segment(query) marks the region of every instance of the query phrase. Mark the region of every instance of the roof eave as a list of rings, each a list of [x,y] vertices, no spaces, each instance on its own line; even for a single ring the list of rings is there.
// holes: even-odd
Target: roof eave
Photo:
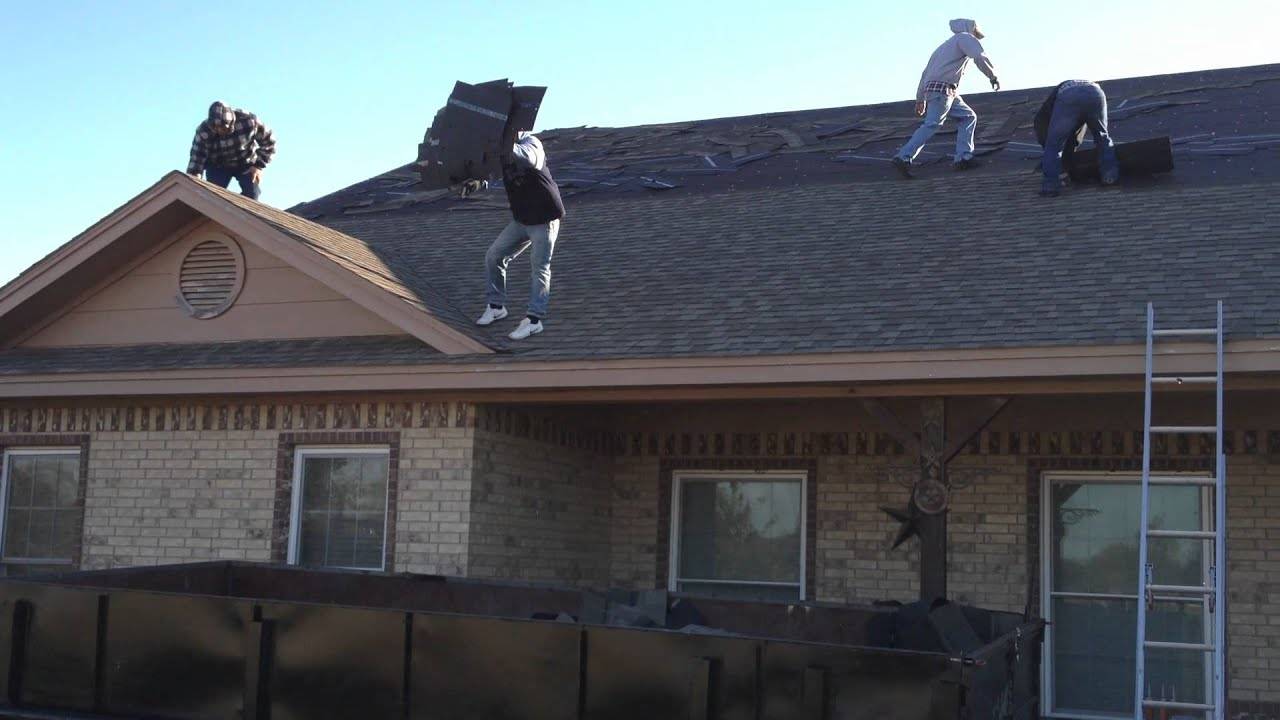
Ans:
[[[1092,392],[1139,392],[1144,368],[1144,345],[1127,345],[940,351],[845,353],[741,357],[492,362],[456,362],[403,366],[339,366],[296,368],[220,369],[0,376],[0,398],[123,396],[234,395],[238,394],[422,392],[476,396],[523,396],[565,401],[637,394],[637,399],[706,395],[709,391],[737,388],[768,388],[770,396],[787,396],[786,388],[834,387],[840,395],[904,394],[903,387],[938,393],[951,386],[954,394]],[[1225,354],[1228,387],[1280,384],[1280,340],[1252,340],[1228,343]],[[1161,361],[1169,373],[1193,372],[1213,362],[1213,348],[1191,344],[1169,346]]]

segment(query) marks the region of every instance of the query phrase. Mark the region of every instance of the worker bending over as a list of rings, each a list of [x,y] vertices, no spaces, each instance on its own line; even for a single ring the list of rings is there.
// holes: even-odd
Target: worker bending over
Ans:
[[[233,176],[237,181],[242,194],[256,200],[260,194],[260,183],[262,171],[275,155],[276,145],[273,132],[252,113],[230,107],[218,100],[210,106],[207,119],[197,127],[191,149],[187,173],[197,177],[203,172],[209,182],[227,188]]]
[[[542,332],[550,298],[551,262],[560,223],[565,211],[558,187],[547,166],[546,154],[540,141],[530,133],[522,132],[514,143],[503,143],[509,149],[501,158],[503,181],[513,218],[494,241],[486,254],[487,298],[488,306],[476,323],[484,327],[506,317],[506,276],[509,263],[526,249],[532,247],[530,296],[526,316],[509,337],[517,341]],[[470,194],[481,187],[482,180],[469,180],[463,184],[463,195]]]
[[[958,85],[971,60],[989,80],[993,89],[998,91],[1000,86],[992,63],[985,53],[980,41],[984,36],[974,20],[956,19],[949,22],[953,36],[941,44],[931,56],[918,84],[915,112],[925,120],[891,161],[904,177],[910,177],[911,163],[948,117],[953,117],[961,123],[957,133],[953,167],[958,170],[970,168],[973,162],[974,140],[977,116],[957,92]]]
[[[1061,172],[1063,167],[1071,168],[1075,149],[1083,138],[1086,126],[1092,133],[1095,146],[1098,150],[1101,181],[1106,185],[1115,184],[1119,178],[1119,167],[1113,141],[1108,131],[1106,94],[1097,83],[1084,80],[1068,80],[1055,87],[1036,114],[1034,122],[1037,138],[1044,148],[1041,162],[1043,178],[1040,194],[1044,196],[1057,196],[1062,185]]]

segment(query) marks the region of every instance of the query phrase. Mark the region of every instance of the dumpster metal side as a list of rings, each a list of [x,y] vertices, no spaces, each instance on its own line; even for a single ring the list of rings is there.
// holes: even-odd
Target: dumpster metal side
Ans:
[[[815,633],[842,640],[879,638],[874,625],[893,611],[867,607],[777,605],[673,597],[672,603],[704,603],[706,624],[679,629],[622,627],[583,622],[570,617],[592,602],[580,591],[406,576],[339,573],[227,563],[0,581],[0,717],[289,718],[506,718],[536,720],[617,720],[667,718],[743,720],[953,720],[963,718],[1032,718],[1037,695],[1040,624],[1002,613],[966,609],[985,644],[972,652],[925,651],[801,639]]]

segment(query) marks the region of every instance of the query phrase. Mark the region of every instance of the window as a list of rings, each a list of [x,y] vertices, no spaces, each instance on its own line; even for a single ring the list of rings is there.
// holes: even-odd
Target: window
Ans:
[[[673,477],[670,590],[720,597],[783,601],[804,600],[805,576],[805,473],[719,473],[691,472]]]
[[[1043,615],[1049,622],[1045,644],[1045,705],[1053,718],[1133,718],[1140,509],[1139,475],[1067,474],[1047,477],[1044,482],[1043,517]],[[1195,703],[1203,702],[1211,666],[1207,652],[1153,649],[1147,651],[1148,696]],[[1205,585],[1212,546],[1200,540],[1153,538],[1148,546],[1156,584]],[[1158,529],[1208,529],[1210,497],[1204,489],[1193,486],[1155,486],[1151,488],[1151,527]],[[1180,602],[1160,601],[1148,613],[1150,640],[1203,643],[1212,617],[1203,598],[1188,598]]]
[[[83,508],[80,493],[80,455],[78,449],[33,449],[9,449],[3,456],[2,518],[3,524],[1,559],[6,574],[25,574],[29,572],[65,570],[74,565],[78,556],[83,520]]]
[[[375,570],[385,568],[388,495],[389,450],[385,448],[300,448],[295,451],[292,516],[288,561],[292,564],[322,567]]]

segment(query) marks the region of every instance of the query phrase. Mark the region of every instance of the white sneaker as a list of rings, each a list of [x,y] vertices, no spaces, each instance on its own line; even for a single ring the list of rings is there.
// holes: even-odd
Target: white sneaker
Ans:
[[[475,323],[480,326],[486,326],[491,324],[508,316],[508,312],[505,307],[499,308],[486,307],[486,309],[482,316]]]
[[[541,333],[544,328],[541,321],[531,322],[528,317],[525,317],[517,328],[508,335],[512,340],[521,340],[535,334]]]

